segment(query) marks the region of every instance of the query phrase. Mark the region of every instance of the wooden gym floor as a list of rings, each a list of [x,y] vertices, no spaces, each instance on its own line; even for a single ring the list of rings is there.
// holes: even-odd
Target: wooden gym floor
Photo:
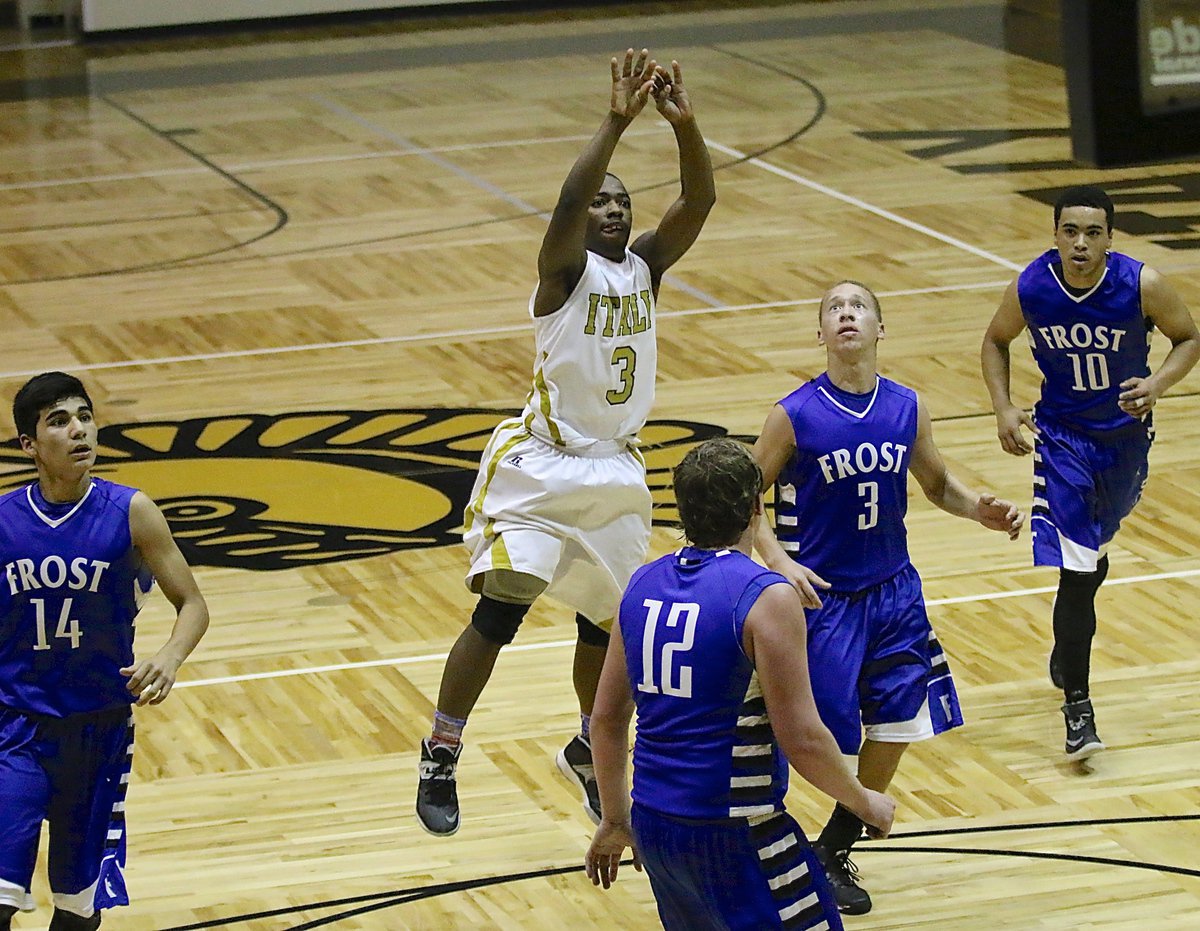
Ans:
[[[1062,71],[1005,49],[1004,6],[989,0],[869,1],[601,9],[569,21],[529,14],[112,46],[62,54],[5,52],[0,108],[0,432],[12,437],[8,402],[29,373],[62,368],[86,379],[106,428],[100,473],[144,488],[162,504],[196,566],[214,623],[165,706],[139,711],[128,877],[135,905],[109,915],[105,928],[655,928],[646,879],[630,872],[608,893],[593,890],[579,869],[592,828],[552,760],[578,723],[570,682],[571,613],[551,603],[537,605],[473,714],[459,776],[464,828],[450,840],[425,836],[412,816],[418,739],[426,733],[445,654],[471,611],[455,530],[490,425],[524,401],[533,345],[525,310],[544,222],[566,170],[607,106],[608,57],[634,44],[680,60],[718,170],[719,203],[697,245],[670,273],[659,302],[660,379],[648,438],[660,505],[654,555],[676,545],[664,477],[693,439],[725,431],[752,438],[773,402],[823,366],[815,338],[815,303],[827,283],[852,276],[881,292],[887,329],[881,368],[924,394],[950,466],[972,484],[1029,505],[1030,464],[999,451],[976,356],[981,336],[1008,280],[1051,241],[1050,199],[1070,182],[1103,182],[1118,199],[1116,245],[1167,273],[1193,309],[1200,309],[1200,162],[1095,172],[1071,162]],[[855,855],[877,906],[851,929],[1123,929],[1200,927],[1196,586],[1200,575],[1199,376],[1193,374],[1161,402],[1147,495],[1114,544],[1094,660],[1093,693],[1108,750],[1084,768],[1063,763],[1059,698],[1045,678],[1053,572],[1031,568],[1027,538],[1014,545],[912,500],[910,546],[957,679],[968,725],[909,752],[894,787],[900,806],[895,836]],[[635,226],[643,230],[675,195],[676,157],[666,124],[649,111],[627,133],[612,164],[634,193]],[[172,620],[160,595],[139,618],[139,652],[157,647]],[[819,828],[829,804],[797,785],[789,803],[806,828]],[[1038,385],[1027,353],[1018,350],[1015,396],[1031,404]],[[0,451],[6,487],[28,479],[26,463],[11,442]],[[21,931],[46,927],[50,908],[41,863],[37,912],[15,919]]]

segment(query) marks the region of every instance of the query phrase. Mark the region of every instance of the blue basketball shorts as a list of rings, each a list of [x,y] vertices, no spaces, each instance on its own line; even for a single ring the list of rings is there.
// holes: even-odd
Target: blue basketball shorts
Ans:
[[[632,828],[656,901],[660,918],[665,931],[703,931],[707,929],[732,929],[748,931],[783,928],[798,931],[823,931],[843,928],[826,876],[800,826],[784,811],[752,819],[738,818],[716,821],[700,821],[670,817],[636,803],[632,807]]]
[[[1139,499],[1148,474],[1148,456],[1155,435],[1150,414],[1143,420],[1105,436],[1083,433],[1043,417],[1036,418],[1040,433],[1034,440],[1034,469],[1031,532],[1035,565],[1057,566],[1080,572],[1092,572],[1125,517],[1129,515]]]
[[[964,723],[947,661],[928,620],[919,575],[911,563],[887,580],[855,593],[821,592],[822,608],[806,610],[809,671],[818,712],[845,755],[858,754],[865,726],[866,736],[875,741],[909,743],[927,739]]]
[[[126,841],[124,805],[132,759],[133,719],[129,708],[58,718],[26,715],[0,705],[0,807],[4,823],[0,835],[0,903],[31,911],[35,905],[30,893],[42,822],[49,822],[48,876],[56,907],[88,918],[98,909],[129,904],[123,874]]]

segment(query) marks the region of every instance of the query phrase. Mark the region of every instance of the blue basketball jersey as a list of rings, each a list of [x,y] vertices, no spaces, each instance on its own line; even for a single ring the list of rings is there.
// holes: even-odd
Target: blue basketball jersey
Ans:
[[[1135,419],[1117,407],[1120,384],[1131,377],[1147,377],[1151,329],[1142,309],[1140,291],[1141,263],[1120,253],[1109,253],[1105,270],[1098,284],[1084,295],[1072,295],[1063,284],[1060,258],[1056,250],[1049,250],[1029,265],[1018,278],[1018,298],[1027,327],[1034,358],[1044,378],[1037,413],[1080,430],[1106,431],[1129,426]]]
[[[82,500],[68,505],[48,503],[35,483],[0,496],[0,704],[18,711],[55,717],[127,706],[133,700],[118,669],[133,662],[134,618],[153,581],[132,544],[129,522],[129,503],[137,490],[94,477]]]
[[[620,605],[619,620],[637,716],[632,797],[634,801],[660,813],[684,818],[720,819],[758,815],[781,810],[788,783],[788,766],[775,740],[753,666],[742,647],[743,624],[748,613],[765,587],[788,582],[737,551],[688,548],[661,558],[635,572]]]
[[[860,396],[839,390],[824,372],[778,402],[793,424],[796,453],[781,471],[776,484],[776,534],[785,552],[829,582],[835,591],[852,592],[871,587],[894,575],[909,563],[905,525],[908,467],[917,431],[917,395],[912,389],[878,375],[874,392]]]

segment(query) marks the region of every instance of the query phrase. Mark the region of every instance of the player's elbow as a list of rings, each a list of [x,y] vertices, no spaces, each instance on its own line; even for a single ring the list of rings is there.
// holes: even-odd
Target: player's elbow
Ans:
[[[627,739],[630,715],[625,714],[623,709],[598,702],[594,709],[589,722],[589,728],[592,735],[606,739],[615,740]]]
[[[1011,340],[1004,339],[989,329],[985,334],[981,343],[981,356],[985,359],[997,357],[1003,358],[1007,353]]]
[[[803,774],[803,768],[806,762],[821,757],[832,739],[828,730],[815,712],[812,716],[806,715],[798,716],[790,726],[781,729],[782,733],[778,734],[781,746],[785,754],[795,767]]]
[[[701,220],[705,220],[715,205],[716,201],[716,189],[711,187],[688,197],[688,208]]]

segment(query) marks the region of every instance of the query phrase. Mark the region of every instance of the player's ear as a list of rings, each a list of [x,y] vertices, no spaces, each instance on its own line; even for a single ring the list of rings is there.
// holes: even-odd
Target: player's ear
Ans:
[[[817,331],[817,342],[818,346],[825,346],[825,341],[822,333],[819,327]]]
[[[35,439],[27,434],[21,434],[19,437],[19,441],[22,449],[26,454],[32,457],[34,454],[34,447]]]
[[[885,331],[885,325],[880,321],[878,328],[878,334],[877,339],[884,339],[886,334]]]

